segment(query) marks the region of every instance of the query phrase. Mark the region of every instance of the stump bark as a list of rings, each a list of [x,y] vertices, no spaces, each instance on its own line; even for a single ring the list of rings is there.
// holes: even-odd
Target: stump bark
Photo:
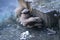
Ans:
[[[58,14],[55,10],[50,11],[45,13],[37,10],[35,9],[33,9],[32,14],[35,16],[42,18],[44,25],[44,26],[49,27],[53,27],[58,26],[58,16],[57,18]]]

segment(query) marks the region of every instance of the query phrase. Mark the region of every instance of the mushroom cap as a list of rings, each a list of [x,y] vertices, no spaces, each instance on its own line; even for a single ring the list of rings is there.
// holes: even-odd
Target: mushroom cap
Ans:
[[[25,9],[21,11],[21,13],[25,13],[24,14],[30,11],[28,10],[30,9]]]
[[[32,3],[34,1],[32,0],[25,0],[25,2]]]

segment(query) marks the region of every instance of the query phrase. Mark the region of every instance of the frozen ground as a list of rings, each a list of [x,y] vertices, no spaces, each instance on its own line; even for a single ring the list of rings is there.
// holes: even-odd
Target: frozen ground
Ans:
[[[14,14],[14,11],[13,11],[16,7],[17,6],[17,0],[0,0],[0,22],[2,22],[2,23],[0,23],[0,40],[60,40],[60,31],[57,31],[57,33],[56,34],[48,34],[51,33],[44,29],[43,31],[42,29],[32,28],[32,29],[29,29],[22,26],[22,25],[20,25],[14,20],[11,19],[9,21],[5,19],[9,18],[11,16]],[[54,0],[47,1],[47,3],[51,2],[51,1],[54,1]],[[60,5],[59,1],[58,1],[58,4]],[[57,8],[59,9],[58,7],[60,6],[56,7],[56,10]],[[56,4],[57,5],[57,4]],[[52,7],[52,6],[51,6]],[[55,7],[55,6],[54,7]],[[4,20],[5,20],[5,21]],[[3,22],[4,21],[4,22]]]
[[[49,34],[52,32],[48,32],[48,31],[44,29],[45,30],[35,28],[29,29],[20,25],[17,23],[13,21],[9,21],[11,22],[3,22],[0,26],[0,40],[60,40],[60,34],[58,30],[56,34]]]
[[[49,34],[52,32],[48,32],[48,31],[44,29],[45,30],[35,28],[29,29],[20,25],[14,21],[9,21],[11,22],[3,22],[0,26],[0,40],[23,40],[21,39],[26,40],[60,40],[60,31],[56,31],[58,32],[55,34]]]

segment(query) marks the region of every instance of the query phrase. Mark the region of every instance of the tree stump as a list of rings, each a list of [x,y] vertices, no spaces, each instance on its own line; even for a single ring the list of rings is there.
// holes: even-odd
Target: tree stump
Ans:
[[[58,25],[58,18],[57,17],[58,13],[54,10],[47,12],[44,13],[44,12],[39,11],[35,9],[34,8],[32,14],[35,16],[42,18],[44,22],[44,26],[49,27],[59,26]]]

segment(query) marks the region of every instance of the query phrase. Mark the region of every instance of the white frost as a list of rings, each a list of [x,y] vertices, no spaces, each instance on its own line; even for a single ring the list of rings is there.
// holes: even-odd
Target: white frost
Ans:
[[[26,40],[28,38],[32,38],[32,35],[30,35],[29,31],[24,31],[26,32],[21,33],[20,40]]]

